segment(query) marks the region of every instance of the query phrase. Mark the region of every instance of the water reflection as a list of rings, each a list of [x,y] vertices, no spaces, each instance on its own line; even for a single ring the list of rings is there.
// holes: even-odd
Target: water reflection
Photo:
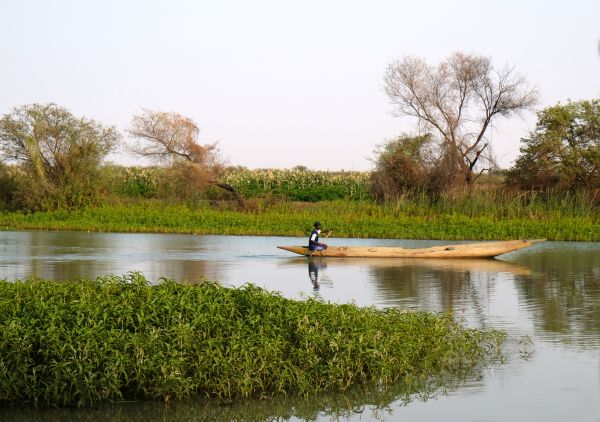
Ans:
[[[492,259],[434,260],[407,259],[400,262],[387,262],[383,261],[369,266],[370,275],[376,282],[381,302],[389,304],[398,304],[410,308],[427,309],[444,311],[464,308],[468,306],[474,306],[476,310],[481,310],[479,293],[488,293],[488,289],[496,279],[511,280],[517,275],[526,276],[530,274],[530,270],[525,267],[502,261]]]
[[[598,349],[600,345],[600,243],[548,242],[502,256],[502,260],[418,260],[295,258],[275,248],[279,244],[297,244],[305,239],[264,237],[163,235],[59,232],[0,232],[0,278],[24,278],[31,275],[54,279],[140,271],[153,281],[163,276],[182,281],[195,282],[204,276],[227,285],[239,286],[249,282],[293,298],[316,296],[326,301],[341,303],[353,302],[361,306],[396,307],[434,311],[452,310],[465,318],[470,326],[492,326],[506,331],[518,350],[520,336],[532,336],[535,349],[534,357],[526,362],[515,359],[476,380],[457,386],[450,395],[437,400],[407,402],[420,396],[404,395],[401,389],[394,393],[361,391],[355,393],[332,395],[330,399],[311,398],[307,402],[290,398],[243,402],[232,406],[180,403],[168,409],[159,404],[128,404],[108,406],[92,411],[56,411],[60,416],[53,419],[29,410],[16,410],[12,417],[0,408],[0,419],[13,420],[153,420],[198,420],[319,419],[352,418],[349,413],[356,411],[356,420],[377,419],[386,406],[393,408],[394,417],[404,413],[405,420],[520,420],[525,415],[533,415],[530,420],[600,420],[600,411],[595,404],[600,395]],[[363,239],[344,239],[343,244],[419,247],[441,244],[436,241],[406,241]],[[500,406],[507,402],[519,404],[514,406]],[[538,399],[529,400],[533,391]]]
[[[447,378],[443,380],[430,380],[426,383],[400,384],[389,386],[379,386],[369,385],[357,387],[344,392],[323,393],[309,397],[285,396],[276,396],[260,400],[256,399],[241,400],[228,404],[220,403],[216,400],[193,400],[173,402],[168,405],[158,402],[138,402],[107,404],[91,409],[45,409],[37,411],[29,407],[0,408],[0,420],[45,422],[64,421],[84,422],[93,421],[122,421],[126,422],[159,420],[163,421],[264,421],[297,420],[309,421],[318,420],[369,420],[378,421],[389,420],[393,407],[402,407],[416,401],[424,403],[440,394],[450,392],[460,385],[464,385],[464,379]],[[481,383],[477,380],[480,370],[470,376],[474,383]],[[444,383],[444,390],[439,386]]]
[[[195,282],[206,276],[217,280],[220,275],[219,266],[203,258],[201,253],[207,249],[200,237],[174,235],[170,236],[150,234],[92,233],[78,232],[41,232],[0,232],[0,278],[21,279],[31,276],[60,280],[82,277],[94,278],[100,275],[111,274],[121,275],[131,271],[139,271],[145,274],[154,275],[156,279],[163,276],[185,282]]]
[[[518,283],[517,287],[522,301],[527,307],[532,316],[536,328],[544,334],[544,338],[574,343],[580,345],[594,347],[600,345],[600,250],[593,244],[583,244],[565,244],[561,249],[546,249],[543,254],[523,256],[519,261],[531,268],[534,275],[531,282]]]
[[[315,291],[317,291],[320,289],[319,278],[319,270],[323,270],[327,267],[326,260],[322,258],[316,257],[311,257],[307,259],[308,265],[308,270],[309,278],[312,284]]]

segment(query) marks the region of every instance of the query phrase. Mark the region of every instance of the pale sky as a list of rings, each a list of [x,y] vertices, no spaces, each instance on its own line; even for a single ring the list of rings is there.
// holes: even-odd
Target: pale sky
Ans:
[[[499,1],[334,1],[320,0],[184,1],[0,0],[0,114],[9,113],[13,107],[34,103],[55,102],[76,114],[125,130],[133,114],[142,108],[177,112],[193,119],[201,129],[200,143],[219,142],[220,150],[230,164],[256,168],[288,168],[301,164],[313,169],[346,170],[369,170],[374,146],[415,127],[411,119],[391,117],[392,108],[382,90],[382,80],[387,64],[408,54],[420,56],[433,65],[457,50],[487,56],[499,67],[511,64],[542,94],[538,109],[561,101],[600,98],[600,0],[542,1],[511,0]],[[535,127],[534,114],[495,123],[492,139],[500,166],[509,168],[519,151],[520,139]],[[125,152],[111,156],[113,160],[124,165],[135,163]]]

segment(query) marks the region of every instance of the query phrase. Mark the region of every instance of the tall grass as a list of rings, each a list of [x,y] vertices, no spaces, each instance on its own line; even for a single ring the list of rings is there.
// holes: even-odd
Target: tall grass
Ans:
[[[402,201],[409,209],[422,211],[426,209],[432,214],[455,214],[473,217],[484,216],[490,216],[496,218],[551,218],[574,217],[600,217],[599,207],[600,203],[600,191],[561,192],[557,191],[541,192],[524,192],[501,188],[493,189],[478,189],[472,192],[467,190],[446,193],[433,201],[421,195],[416,197],[406,198]]]
[[[0,283],[0,401],[7,403],[30,403],[36,406],[89,406],[106,400],[147,399],[171,400],[197,396],[218,398],[223,401],[280,394],[306,395],[322,391],[345,390],[359,384],[386,385],[401,382],[409,384],[434,377],[463,377],[477,369],[485,359],[494,357],[504,337],[500,332],[470,329],[450,314],[439,314],[327,304],[315,300],[293,301],[251,285],[238,289],[224,288],[209,282],[193,285],[181,285],[169,280],[153,287],[139,274],[132,273],[127,276],[65,282],[34,280]]]

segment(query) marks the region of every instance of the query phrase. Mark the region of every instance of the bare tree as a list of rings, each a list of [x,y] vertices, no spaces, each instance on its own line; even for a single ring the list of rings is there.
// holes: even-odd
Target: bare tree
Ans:
[[[499,70],[494,69],[489,58],[457,52],[436,66],[430,66],[422,59],[408,56],[389,65],[384,78],[384,89],[395,108],[394,112],[396,116],[411,116],[417,118],[420,130],[432,134],[438,145],[440,166],[444,166],[445,177],[454,178],[458,176],[469,185],[473,182],[475,171],[484,165],[495,166],[492,150],[487,133],[492,122],[498,117],[507,117],[532,107],[537,101],[537,92],[529,87],[525,79],[515,73],[513,68],[506,66]],[[485,167],[480,170],[479,175],[487,169]]]
[[[128,133],[142,142],[132,147],[132,151],[141,156],[148,157],[159,163],[173,164],[178,161],[186,161],[210,167],[217,165],[218,159],[216,144],[199,145],[198,141],[199,129],[194,121],[177,113],[154,111],[143,109],[141,113],[133,116]]]
[[[219,181],[223,168],[223,164],[220,160],[216,143],[201,145],[198,141],[200,130],[192,119],[173,112],[165,112],[143,109],[142,112],[133,116],[130,127],[127,131],[130,135],[142,142],[130,148],[135,154],[152,159],[159,163],[182,167],[178,173],[190,179],[190,185],[200,189],[204,185],[214,185],[233,193],[239,203],[243,205],[242,199],[232,186]]]

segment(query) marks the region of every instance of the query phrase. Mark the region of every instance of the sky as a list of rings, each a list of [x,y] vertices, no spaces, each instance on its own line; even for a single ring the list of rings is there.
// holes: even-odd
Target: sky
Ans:
[[[133,115],[143,109],[177,112],[194,120],[201,129],[200,143],[218,143],[221,154],[230,164],[254,168],[290,168],[299,164],[312,169],[358,171],[371,170],[375,147],[402,133],[417,130],[413,119],[394,117],[382,87],[386,65],[406,55],[418,56],[435,65],[456,51],[486,56],[498,67],[510,65],[541,93],[538,109],[570,100],[600,98],[600,1],[510,0],[494,2],[464,0],[446,1],[259,0],[237,1],[31,0],[0,0],[0,116],[25,104],[54,102],[74,113],[118,128],[124,135]],[[495,122],[491,139],[500,167],[509,168],[519,153],[520,140],[535,128],[535,113]],[[118,164],[135,165],[139,162],[123,148],[109,158]]]

